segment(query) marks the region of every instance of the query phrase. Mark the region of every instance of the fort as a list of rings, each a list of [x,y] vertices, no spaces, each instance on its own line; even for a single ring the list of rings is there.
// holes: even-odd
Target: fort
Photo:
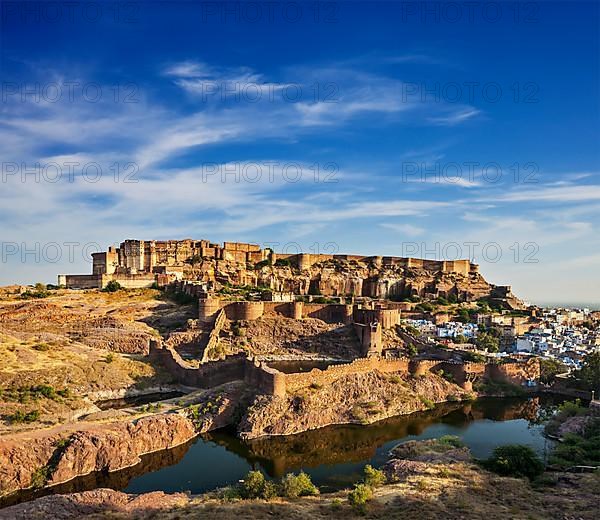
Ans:
[[[229,356],[224,360],[207,362],[198,367],[190,367],[175,350],[153,339],[150,345],[150,356],[159,361],[183,384],[196,387],[207,388],[235,380],[243,380],[263,394],[281,397],[315,385],[321,386],[331,385],[344,376],[375,371],[386,374],[410,375],[414,377],[425,376],[428,372],[450,374],[455,382],[466,391],[471,391],[473,382],[479,380],[516,384],[520,386],[532,381],[538,381],[540,376],[540,365],[538,359],[531,359],[525,362],[491,363],[461,363],[439,360],[397,358],[399,359],[388,359],[378,356],[358,358],[348,363],[332,364],[323,370],[315,368],[308,372],[285,373],[270,366],[268,362],[254,359],[241,354]]]
[[[343,376],[370,372],[393,373],[418,377],[431,372],[448,374],[452,380],[466,391],[471,391],[473,381],[482,380],[520,385],[539,382],[540,366],[538,359],[501,363],[464,363],[441,359],[425,359],[398,357],[394,351],[384,350],[382,338],[383,330],[395,328],[401,321],[401,310],[396,303],[367,302],[351,304],[330,304],[308,303],[301,301],[280,302],[262,301],[228,301],[203,293],[199,286],[188,282],[179,282],[175,284],[177,290],[199,295],[198,316],[200,326],[209,328],[208,341],[203,353],[199,352],[200,366],[192,366],[167,342],[155,340],[150,341],[149,355],[160,362],[182,383],[190,386],[207,387],[237,379],[241,379],[264,394],[281,397],[312,385],[330,385]],[[208,361],[205,354],[219,342],[220,334],[227,321],[253,321],[269,315],[301,320],[308,318],[316,318],[325,322],[352,325],[361,347],[360,357],[333,364],[322,370],[314,367],[310,372],[284,373],[257,358],[243,354],[230,355],[219,361]]]
[[[156,287],[184,295],[197,303],[197,314],[184,331],[172,333],[167,339],[148,339],[148,355],[167,369],[178,383],[191,387],[208,388],[235,381],[243,381],[260,394],[281,398],[312,386],[331,387],[341,378],[377,373],[419,378],[431,373],[442,374],[466,392],[473,390],[473,381],[506,382],[519,385],[532,385],[540,379],[539,361],[496,363],[464,363],[446,359],[428,359],[426,355],[406,357],[407,333],[400,328],[402,313],[413,313],[414,297],[429,299],[447,297],[456,302],[473,301],[483,297],[510,308],[521,304],[508,287],[489,284],[479,273],[478,266],[467,260],[444,261],[382,256],[307,254],[279,254],[254,244],[229,242],[220,245],[204,240],[187,240],[173,241],[126,240],[118,247],[93,254],[92,273],[88,275],[59,275],[59,284],[71,288],[103,288],[113,280],[125,288]],[[309,371],[282,371],[269,359],[285,360],[287,354],[308,364]],[[323,368],[314,368],[314,355],[329,354]],[[275,356],[268,355],[274,348],[279,350]]]
[[[167,280],[180,279],[185,265],[199,259],[248,264],[255,264],[267,261],[272,265],[277,264],[277,260],[287,262],[301,270],[306,270],[318,263],[329,261],[341,261],[371,264],[378,266],[396,266],[404,268],[418,268],[433,272],[454,273],[466,276],[470,273],[478,271],[478,266],[467,260],[444,261],[409,258],[338,254],[334,255],[305,253],[289,254],[276,253],[268,248],[262,250],[258,244],[231,242],[224,242],[223,246],[204,240],[185,239],[164,241],[125,240],[118,248],[109,247],[108,251],[92,253],[92,275],[59,275],[59,285],[64,285],[68,288],[88,288],[93,286],[101,288],[111,280],[116,280],[128,287],[150,286],[160,280],[159,275],[167,275]]]
[[[205,240],[184,239],[163,241],[125,240],[118,248],[110,247],[108,251],[92,253],[92,273],[85,275],[58,275],[58,285],[73,289],[101,289],[111,282],[118,282],[123,288],[163,287],[182,280],[203,284],[210,290],[217,290],[227,285],[260,287],[272,291],[275,299],[292,301],[296,296],[317,295],[332,297],[350,297],[400,300],[408,297],[435,298],[439,297],[452,298],[458,301],[472,301],[484,297],[493,298],[508,308],[519,307],[520,303],[512,294],[510,287],[490,284],[480,275],[478,265],[466,260],[435,260],[386,256],[371,256],[340,254],[316,254],[306,253],[284,254],[249,243],[225,242],[221,245]]]

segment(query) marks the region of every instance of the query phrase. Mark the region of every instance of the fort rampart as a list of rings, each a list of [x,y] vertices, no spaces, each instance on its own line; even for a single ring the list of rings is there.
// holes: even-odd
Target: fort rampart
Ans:
[[[174,348],[165,346],[160,341],[152,340],[150,343],[150,350],[149,355],[155,360],[159,362],[175,377],[178,382],[187,386],[203,388],[208,388],[236,380],[243,380],[245,376],[246,366],[246,356],[243,354],[228,356],[225,360],[204,362],[198,367],[189,366],[177,352]]]
[[[467,391],[472,390],[472,381],[478,379],[522,385],[530,381],[538,381],[540,374],[539,360],[534,359],[524,362],[497,364],[471,363],[460,363],[437,360],[418,360],[405,358],[389,359],[374,356],[356,359],[349,363],[331,365],[323,370],[315,368],[309,372],[284,373],[268,365],[268,363],[249,358],[242,354],[228,356],[225,360],[202,363],[198,368],[189,366],[173,348],[165,346],[158,341],[152,340],[150,344],[150,355],[160,362],[183,384],[196,387],[207,388],[235,380],[242,380],[262,393],[269,395],[282,396],[316,385],[323,386],[333,384],[342,377],[376,371],[385,374],[392,373],[417,377],[432,373],[451,374],[453,381]]]

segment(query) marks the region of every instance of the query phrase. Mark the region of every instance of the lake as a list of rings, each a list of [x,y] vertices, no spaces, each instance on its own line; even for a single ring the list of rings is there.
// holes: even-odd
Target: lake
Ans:
[[[555,407],[561,401],[549,396],[524,398],[483,398],[470,403],[447,403],[439,405],[433,410],[389,419],[368,426],[356,425],[333,426],[285,437],[276,437],[243,442],[235,436],[233,431],[222,430],[202,435],[187,443],[172,449],[145,455],[139,465],[112,473],[98,473],[77,478],[70,482],[47,490],[22,492],[2,501],[3,506],[51,493],[66,493],[106,487],[133,493],[140,493],[158,490],[168,492],[189,491],[195,494],[238,482],[250,469],[260,469],[270,477],[279,477],[289,472],[306,471],[323,493],[349,486],[359,479],[365,465],[381,466],[387,459],[388,452],[397,444],[406,440],[435,438],[444,435],[455,435],[461,438],[477,458],[487,457],[496,446],[504,444],[524,444],[530,446],[544,459],[552,444],[542,434],[542,426],[537,422],[540,413]]]

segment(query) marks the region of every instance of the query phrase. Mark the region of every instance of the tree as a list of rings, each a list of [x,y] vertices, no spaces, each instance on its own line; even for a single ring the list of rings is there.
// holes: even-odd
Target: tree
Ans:
[[[567,367],[560,361],[556,359],[540,359],[540,382],[546,384],[550,384],[554,382],[557,375],[563,373],[567,371]]]
[[[483,332],[477,335],[476,343],[477,347],[482,350],[486,350],[489,352],[498,352],[499,348],[499,340],[490,333],[488,332]]]
[[[122,287],[117,281],[113,280],[112,280],[107,283],[107,284],[104,289],[101,290],[104,292],[116,292],[123,288]]]
[[[577,374],[577,379],[582,382],[586,389],[593,390],[596,392],[596,396],[600,398],[600,352],[599,351],[588,354],[584,359],[583,365]]]
[[[470,315],[467,309],[463,307],[462,307],[458,310],[457,321],[464,323],[469,323],[471,319]]]
[[[507,476],[526,477],[532,480],[544,471],[544,465],[538,456],[530,447],[523,445],[506,445],[495,448],[491,457],[483,461],[483,466],[487,469],[501,475]]]

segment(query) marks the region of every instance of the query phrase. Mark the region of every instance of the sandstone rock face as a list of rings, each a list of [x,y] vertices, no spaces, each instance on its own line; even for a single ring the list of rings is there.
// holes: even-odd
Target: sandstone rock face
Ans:
[[[6,494],[21,488],[31,487],[34,473],[46,468],[47,484],[51,485],[67,481],[75,477],[97,471],[113,471],[139,463],[142,454],[174,447],[193,438],[197,434],[192,421],[179,414],[160,414],[141,418],[132,422],[120,422],[76,432],[67,437],[59,434],[32,439],[23,438],[18,441],[0,441],[0,453],[3,463],[0,467],[0,492]],[[66,438],[69,442],[66,446],[58,442]]]
[[[426,377],[414,377],[398,374],[383,374],[375,371],[369,373],[349,375],[341,377],[333,384],[322,387],[312,387],[281,397],[259,395],[248,410],[239,427],[241,437],[248,439],[271,435],[288,435],[319,428],[333,424],[346,424],[350,423],[367,424],[393,416],[407,414],[427,409],[431,403],[448,401],[449,396],[453,399],[460,399],[466,396],[460,387],[434,374],[430,374]]]
[[[117,427],[97,433],[93,432],[78,432],[72,438],[71,442],[62,454],[51,477],[50,484],[63,482],[76,476],[103,470],[113,471],[139,463],[141,454],[173,447],[183,443],[195,436],[196,432],[191,422],[183,416],[176,414],[165,414],[141,418],[133,423],[119,423]]]
[[[264,266],[258,269],[244,263],[206,259],[200,265],[192,268],[185,267],[185,279],[208,281],[238,285],[248,285],[268,287],[274,291],[291,292],[304,295],[311,293],[326,296],[364,296],[376,298],[401,298],[414,295],[427,298],[441,296],[445,297],[454,296],[460,301],[472,301],[493,295],[495,286],[487,282],[482,275],[474,271],[467,274],[432,270],[418,267],[403,267],[399,265],[377,265],[368,262],[338,259],[318,262],[303,270],[293,266]]]
[[[44,466],[51,457],[55,450],[55,443],[60,440],[59,434],[39,439],[29,439],[24,442],[20,442],[0,441],[0,482],[0,494],[4,495],[19,489],[29,487],[31,484],[32,476],[35,471]]]

